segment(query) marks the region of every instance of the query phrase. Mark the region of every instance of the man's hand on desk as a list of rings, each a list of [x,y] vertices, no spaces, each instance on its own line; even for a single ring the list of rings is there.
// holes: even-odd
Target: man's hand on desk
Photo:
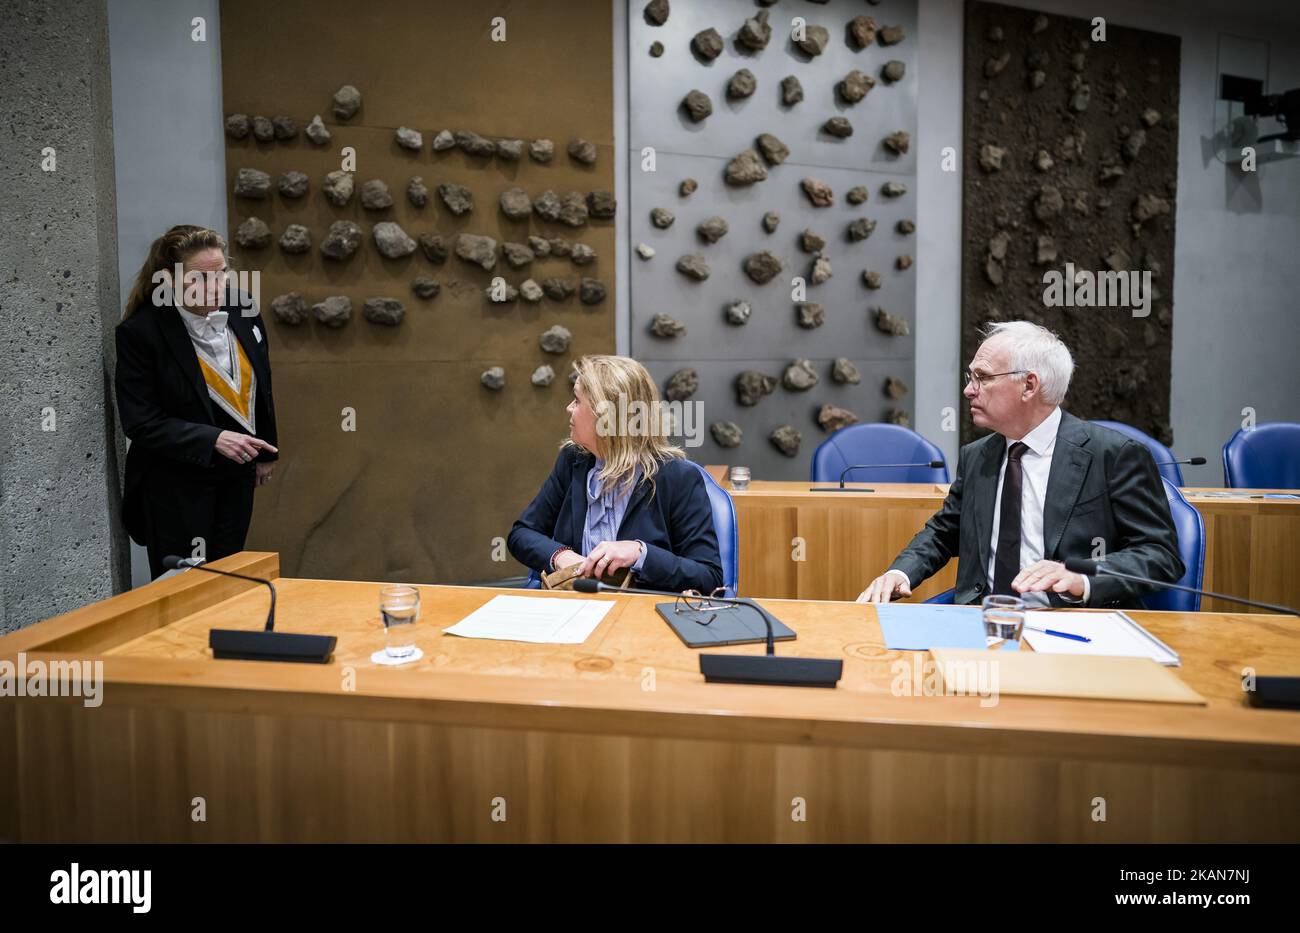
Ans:
[[[912,595],[909,580],[905,574],[897,570],[891,570],[873,580],[856,600],[861,603],[882,603],[889,602],[894,596],[907,597]]]
[[[1021,571],[1012,581],[1012,588],[1021,593],[1050,591],[1080,599],[1085,596],[1085,584],[1083,576],[1066,570],[1062,562],[1040,560]]]

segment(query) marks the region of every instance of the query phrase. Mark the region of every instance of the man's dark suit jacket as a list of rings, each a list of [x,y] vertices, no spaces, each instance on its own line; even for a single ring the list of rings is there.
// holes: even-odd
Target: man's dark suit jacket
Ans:
[[[636,574],[637,586],[676,592],[692,589],[708,594],[724,584],[720,553],[707,492],[699,470],[684,459],[664,459],[654,479],[654,492],[644,479],[634,488],[617,535],[619,540],[643,540],[648,548],[641,571]],[[595,457],[579,447],[565,446],[540,491],[513,526],[507,542],[512,555],[530,569],[543,573],[550,571],[549,561],[556,550],[566,546],[581,555],[587,508],[585,481]]]
[[[1106,563],[1118,571],[1172,583],[1180,579],[1185,569],[1178,550],[1177,536],[1161,479],[1151,454],[1144,446],[1112,430],[1086,422],[1062,411],[1045,497],[1044,514],[1044,560],[1093,559],[1095,538],[1104,541]],[[992,434],[961,448],[955,480],[943,505],[889,567],[906,573],[913,588],[942,568],[953,557],[960,558],[954,599],[955,603],[976,603],[989,593],[987,571],[999,474],[1007,445],[1003,435]],[[1139,597],[1155,591],[1153,587],[1105,576],[1091,577],[1089,607],[1141,608]],[[1046,595],[1053,606],[1068,605],[1056,593]]]
[[[215,450],[215,442],[222,429],[248,433],[211,402],[191,338],[174,306],[156,307],[148,302],[118,325],[115,330],[117,357],[115,383],[119,415],[124,433],[132,441],[127,454],[123,500],[123,523],[132,538],[143,543],[144,502],[147,480],[152,474],[154,481],[175,483],[219,481],[224,475],[247,472]],[[229,313],[227,328],[238,340],[253,367],[257,383],[255,400],[257,437],[278,447],[266,326],[259,315],[243,317],[241,308],[236,305],[223,308]],[[260,450],[257,461],[274,461],[279,455]],[[252,333],[256,324],[262,340]]]

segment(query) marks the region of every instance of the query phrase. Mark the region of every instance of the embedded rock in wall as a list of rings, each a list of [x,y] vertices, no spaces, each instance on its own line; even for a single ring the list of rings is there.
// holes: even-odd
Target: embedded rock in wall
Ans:
[[[359,225],[351,221],[341,220],[332,223],[320,248],[322,254],[329,259],[338,260],[345,260],[354,254],[360,246],[362,238],[362,231]]]
[[[698,373],[693,369],[687,368],[675,372],[669,379],[665,387],[664,397],[670,401],[683,401],[690,398],[697,390],[699,385]]]
[[[309,178],[304,172],[291,170],[282,173],[278,181],[277,186],[281,195],[286,198],[299,198],[306,195],[309,187]]]
[[[318,322],[327,327],[334,328],[339,328],[345,325],[350,319],[352,311],[352,301],[346,296],[331,296],[312,306],[312,311]]]
[[[234,195],[238,198],[261,200],[267,198],[270,188],[271,180],[268,173],[256,169],[246,168],[240,168],[237,173]]]
[[[332,110],[334,115],[337,119],[346,121],[355,115],[361,106],[362,98],[360,91],[353,85],[344,85],[335,92],[333,99]]]
[[[493,238],[481,235],[462,233],[457,235],[454,248],[456,255],[464,261],[473,263],[478,265],[487,271],[491,271],[495,266],[497,257],[496,252],[497,243]]]
[[[725,169],[724,178],[728,184],[739,186],[750,185],[765,180],[768,176],[767,170],[755,149],[747,149],[730,160]]]
[[[685,254],[677,260],[676,268],[678,272],[696,281],[704,281],[710,276],[710,269],[703,254]]]
[[[295,291],[280,295],[273,299],[270,306],[273,315],[278,322],[290,326],[298,326],[306,320],[308,315],[308,309],[301,293]]]
[[[723,39],[716,29],[711,27],[696,33],[691,42],[691,48],[695,55],[704,62],[711,62],[719,56],[724,49]]]
[[[319,114],[314,116],[305,129],[305,134],[312,143],[318,146],[323,146],[329,143],[332,135],[325,126]]]
[[[797,456],[801,440],[801,434],[789,424],[780,426],[773,430],[769,436],[770,442],[784,455],[792,458]]]
[[[854,364],[847,358],[841,357],[834,360],[831,375],[834,382],[842,384],[859,384],[861,380],[860,373]]]
[[[724,448],[736,448],[741,445],[743,438],[743,430],[733,421],[721,421],[712,423],[709,430],[716,444]]]
[[[578,163],[586,165],[593,165],[597,159],[597,148],[595,144],[582,138],[575,138],[568,144],[567,151],[571,158]]]
[[[368,298],[363,307],[363,316],[372,323],[390,326],[395,326],[401,323],[404,317],[405,309],[403,304],[399,300],[389,297]]]
[[[653,316],[648,329],[651,334],[657,337],[669,339],[685,334],[687,328],[683,324],[667,314],[660,312]]]
[[[453,214],[460,216],[473,211],[473,194],[467,187],[453,183],[443,183],[438,186],[438,193],[444,203]]]
[[[352,173],[340,170],[336,170],[328,173],[323,187],[323,191],[327,199],[334,205],[339,207],[346,206],[352,198],[354,191],[354,179]]]
[[[493,366],[483,372],[480,377],[481,383],[490,390],[495,391],[500,391],[505,388],[506,376],[505,370],[499,366]]]
[[[312,243],[310,231],[307,227],[299,224],[290,224],[285,229],[280,238],[279,243],[281,250],[287,254],[301,254],[310,252]]]
[[[506,216],[516,220],[528,218],[532,212],[532,202],[527,193],[521,188],[514,186],[503,191],[499,198],[500,209]]]
[[[568,351],[573,336],[570,331],[561,325],[557,324],[552,326],[539,336],[539,345],[543,351],[552,354],[562,354]]]
[[[734,384],[738,404],[747,407],[751,407],[755,405],[764,397],[770,394],[775,390],[777,383],[776,379],[763,373],[753,370],[747,370],[740,373],[737,377]]]
[[[361,201],[362,207],[368,210],[383,210],[392,206],[393,200],[387,186],[386,182],[380,179],[372,179],[363,183],[361,191]]]
[[[262,249],[269,245],[273,236],[266,223],[255,217],[250,217],[243,221],[236,230],[235,240],[238,245],[245,249]]]
[[[751,280],[760,285],[769,282],[783,271],[783,263],[777,256],[769,251],[765,250],[750,255],[744,262],[744,271]]]
[[[721,217],[713,216],[701,222],[696,229],[697,234],[701,239],[710,244],[717,243],[729,230],[726,220]]]
[[[372,232],[376,247],[380,254],[390,259],[398,259],[409,255],[415,251],[417,247],[416,241],[412,238],[395,222],[386,221],[375,224]]]
[[[890,313],[883,308],[876,308],[874,314],[874,323],[879,331],[889,336],[898,337],[910,335],[910,330],[906,320]]]
[[[823,432],[832,433],[842,428],[859,422],[858,417],[850,410],[827,403],[820,408],[817,415],[817,421]]]
[[[421,132],[403,126],[396,129],[394,135],[395,142],[398,146],[408,150],[421,151],[423,147],[423,136]]]
[[[825,183],[812,178],[803,178],[800,186],[814,207],[827,207],[832,205],[834,201],[833,190]]]

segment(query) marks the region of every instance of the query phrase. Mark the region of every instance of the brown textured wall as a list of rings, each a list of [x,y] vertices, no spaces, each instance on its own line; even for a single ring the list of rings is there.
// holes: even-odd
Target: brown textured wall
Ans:
[[[1040,322],[1061,334],[1076,358],[1076,373],[1064,406],[1081,418],[1122,420],[1172,444],[1169,409],[1180,41],[1177,37],[1107,24],[1105,42],[1090,42],[1092,22],[978,1],[966,5],[964,132],[963,362],[969,362],[979,344],[977,328],[990,321],[1024,319]],[[1136,317],[1126,308],[1045,308],[1043,275],[1051,268],[1063,272],[1067,262],[1094,273],[1116,269],[1152,272],[1153,299],[1148,317]],[[1060,192],[1061,210],[1041,218],[1037,210],[1044,187]],[[1169,210],[1141,222],[1135,221],[1134,208],[1142,196],[1161,200],[1145,202]],[[977,435],[967,416],[963,425],[963,442]],[[1076,109],[1076,96],[1086,86],[1086,109]],[[1004,150],[998,169],[989,145]],[[1054,198],[1049,191],[1042,201],[1048,215]],[[1041,85],[1034,87],[1033,72],[1042,71]],[[1134,133],[1146,133],[1140,148]]]
[[[567,427],[568,365],[577,353],[614,351],[614,220],[594,220],[578,230],[538,219],[511,221],[498,210],[499,192],[515,184],[528,192],[613,189],[612,22],[607,0],[565,0],[564,4],[503,2],[457,3],[386,0],[380,3],[226,0],[221,7],[224,112],[292,116],[302,128],[319,112],[334,138],[320,149],[301,135],[289,143],[226,139],[230,235],[245,217],[258,216],[269,225],[276,240],[289,222],[309,226],[314,246],[306,256],[285,256],[275,243],[259,252],[230,247],[236,267],[262,270],[263,313],[269,324],[282,459],[273,482],[259,491],[249,547],[279,551],[288,576],[450,582],[498,578],[523,572],[517,563],[492,560],[492,538],[502,536],[548,472]],[[593,246],[599,258],[585,268],[552,257],[515,271],[501,259],[492,273],[452,257],[438,266],[417,253],[397,261],[380,257],[369,234],[376,220],[395,220],[410,234],[470,232],[525,243],[529,234],[561,237]],[[514,286],[528,278],[593,276],[609,287],[604,303],[489,304],[483,291],[498,273]],[[459,149],[432,153],[431,138],[442,128],[474,131],[490,138],[552,138],[557,152],[551,164],[470,157]],[[353,320],[334,331],[312,320],[293,328],[273,321],[270,299],[296,289],[312,304],[336,293],[353,298]],[[337,168],[344,145],[357,148],[357,192],[347,207],[333,207],[320,192],[324,175]],[[331,221],[353,219],[366,233],[361,250],[342,264],[323,259],[318,249]],[[397,328],[371,324],[359,313],[366,297],[394,296],[406,304],[406,318]],[[233,198],[234,179],[241,166],[271,173],[273,194],[263,202]],[[442,181],[467,185],[475,196],[474,212],[456,218],[435,192]],[[332,94],[350,82],[363,92],[362,111],[342,125],[331,114]],[[379,213],[361,209],[360,184],[371,177],[387,181],[395,206]],[[280,172],[295,169],[310,175],[310,193],[299,201],[285,200],[273,189]],[[556,322],[573,331],[571,351],[559,357],[541,352],[537,335]],[[564,149],[577,136],[598,146],[595,166],[575,164]],[[419,154],[397,147],[392,131],[403,124],[425,134]],[[416,275],[429,275],[443,285],[437,298],[422,302],[409,289]],[[422,210],[406,202],[406,184],[412,175],[422,176],[431,196]],[[507,369],[505,391],[489,392],[478,378],[492,364]],[[528,377],[541,363],[553,364],[558,377],[549,388],[533,388]],[[490,41],[491,19],[506,17],[506,42]],[[343,407],[356,409],[356,432],[341,430]]]

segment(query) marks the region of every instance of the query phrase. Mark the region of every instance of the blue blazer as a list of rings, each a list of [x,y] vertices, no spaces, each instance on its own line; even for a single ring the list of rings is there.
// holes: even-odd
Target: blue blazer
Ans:
[[[633,490],[618,535],[619,540],[643,540],[647,546],[646,558],[636,580],[638,586],[677,592],[692,588],[706,594],[723,585],[723,572],[709,498],[699,471],[686,460],[674,458],[665,460],[654,478],[654,495],[649,482],[641,481]],[[511,554],[524,565],[540,573],[550,572],[549,559],[558,548],[567,547],[581,554],[587,507],[585,479],[596,458],[580,447],[565,446],[540,491],[513,526],[507,542]]]

